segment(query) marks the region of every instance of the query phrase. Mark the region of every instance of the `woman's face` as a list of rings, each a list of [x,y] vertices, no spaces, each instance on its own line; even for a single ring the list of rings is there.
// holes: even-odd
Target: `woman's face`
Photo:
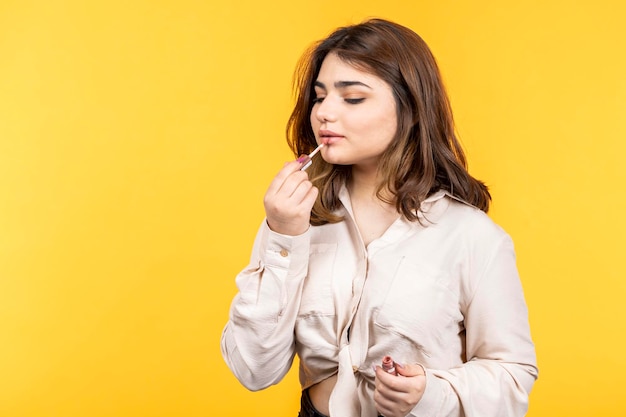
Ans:
[[[397,129],[396,103],[390,86],[380,78],[374,75],[360,70],[343,61],[335,53],[329,53],[323,61],[315,86],[315,101],[310,115],[311,123],[317,142],[326,144],[321,151],[324,159],[331,164],[354,165],[366,169],[376,169],[380,155],[384,152],[393,139]]]

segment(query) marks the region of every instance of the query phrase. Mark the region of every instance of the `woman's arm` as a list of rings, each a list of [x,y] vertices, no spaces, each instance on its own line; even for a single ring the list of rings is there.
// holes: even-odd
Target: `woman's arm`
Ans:
[[[307,270],[309,250],[309,233],[294,237],[282,235],[272,232],[264,221],[256,238],[250,264],[237,276],[236,281],[239,291],[232,302],[229,320],[222,334],[221,343],[222,354],[229,367],[240,382],[250,390],[260,390],[280,381],[288,371],[291,366],[295,351],[294,338],[294,327],[299,308],[303,281]]]
[[[473,291],[464,307],[466,338],[466,363],[460,367],[446,370],[426,369],[426,389],[421,399],[410,415],[417,417],[434,415],[447,416],[513,417],[525,415],[528,407],[528,395],[538,375],[534,345],[531,339],[526,305],[516,265],[513,243],[506,235],[483,263],[479,261],[472,268],[477,276],[471,287]]]
[[[309,243],[310,213],[318,192],[308,179],[308,175],[300,169],[304,160],[299,160],[285,164],[270,184],[264,198],[266,219],[256,238],[249,266],[238,275],[236,280],[239,291],[231,305],[229,321],[224,329],[221,341],[222,354],[231,370],[244,386],[251,390],[263,389],[280,381],[291,367],[295,351],[294,328],[299,309],[303,283],[307,270],[309,258]]]

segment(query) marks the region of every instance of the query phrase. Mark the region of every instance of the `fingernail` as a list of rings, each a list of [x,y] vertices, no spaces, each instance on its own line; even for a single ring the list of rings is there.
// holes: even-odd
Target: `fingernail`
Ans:
[[[398,362],[395,362],[395,365],[398,367],[403,369],[404,367],[404,365]]]
[[[376,365],[372,365],[372,369],[375,374],[377,370],[377,369]]]
[[[309,157],[308,155],[302,155],[295,161],[302,164],[308,161]]]

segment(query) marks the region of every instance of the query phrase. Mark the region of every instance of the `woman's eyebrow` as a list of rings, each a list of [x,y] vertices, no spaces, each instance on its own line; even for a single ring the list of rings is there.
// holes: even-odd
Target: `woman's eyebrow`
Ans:
[[[371,89],[373,88],[363,82],[357,81],[338,81],[333,84],[337,89],[344,89],[351,86],[362,86]],[[321,88],[325,90],[326,88],[325,84],[319,81],[315,81],[313,86]]]

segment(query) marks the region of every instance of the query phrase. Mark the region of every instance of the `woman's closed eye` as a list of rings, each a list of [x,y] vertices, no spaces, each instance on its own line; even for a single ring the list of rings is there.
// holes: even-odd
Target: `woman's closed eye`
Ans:
[[[364,101],[365,99],[364,97],[361,97],[357,98],[344,98],[344,101],[349,104],[358,104]],[[312,102],[314,103],[312,104],[318,104],[323,102],[323,100],[327,97],[323,96],[320,96],[313,98]]]

